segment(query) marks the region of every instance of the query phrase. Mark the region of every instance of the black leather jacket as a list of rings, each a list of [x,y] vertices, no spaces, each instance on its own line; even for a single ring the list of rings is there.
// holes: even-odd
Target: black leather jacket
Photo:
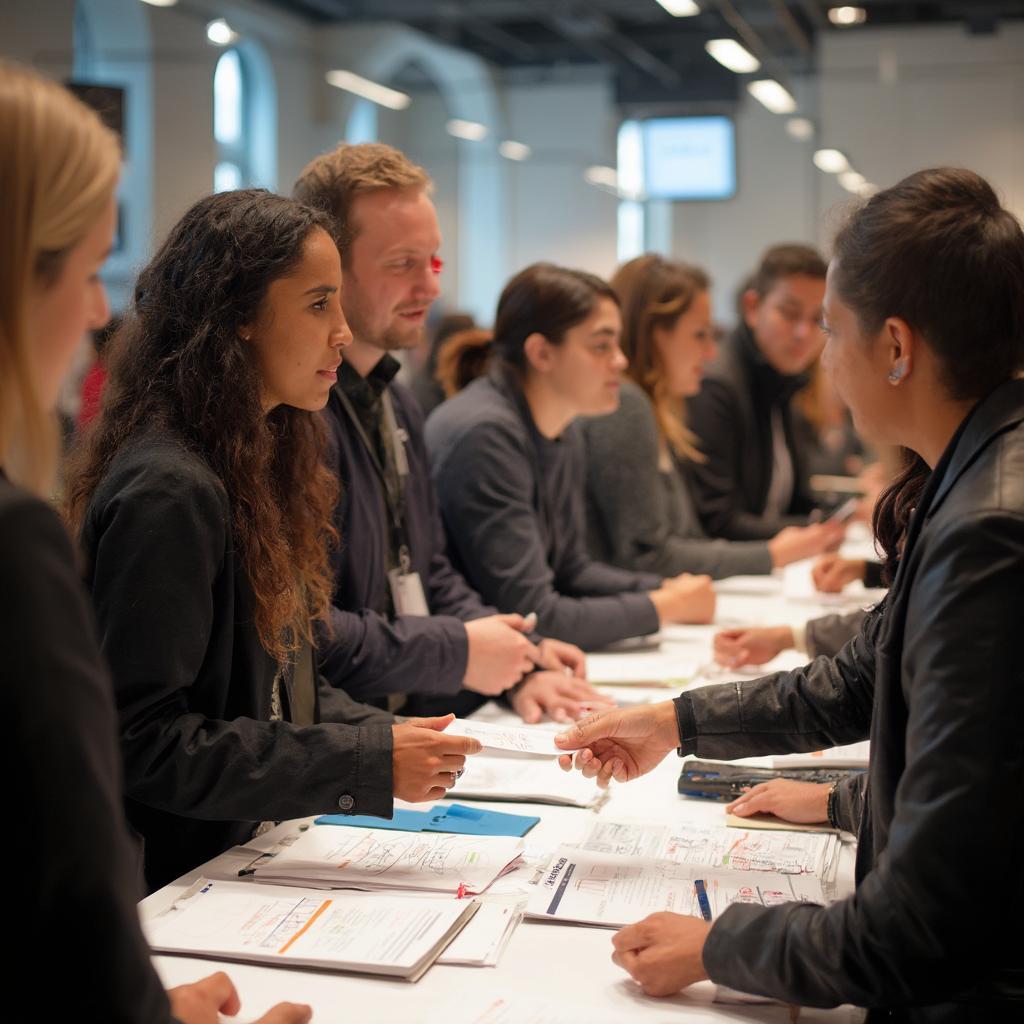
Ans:
[[[715,982],[805,1005],[827,1006],[848,1002],[873,1008],[871,1020],[1003,1022],[1024,1020],[1024,665],[1020,639],[1024,570],[1024,380],[1005,383],[976,407],[937,465],[910,527],[897,576],[887,600],[868,617],[859,635],[834,658],[819,658],[804,668],[754,681],[722,684],[676,698],[683,751],[714,758],[821,748],[871,736],[872,758],[860,825],[856,894],[827,908],[793,904],[772,909],[734,905],[715,922],[705,947],[704,963]]]

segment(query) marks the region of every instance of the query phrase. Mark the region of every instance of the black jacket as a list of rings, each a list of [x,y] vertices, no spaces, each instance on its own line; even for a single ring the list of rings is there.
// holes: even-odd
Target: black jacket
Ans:
[[[822,658],[795,672],[697,690],[676,699],[683,751],[714,758],[815,749],[871,737],[872,752],[864,811],[860,822],[856,895],[827,908],[794,904],[770,909],[734,905],[716,921],[705,947],[704,962],[714,981],[792,1002],[822,1006],[845,1002],[879,1008],[873,1018],[928,1022],[1024,1020],[1024,869],[1020,855],[1024,845],[1024,668],[1019,641],[1024,573],[1024,381],[1003,384],[974,410],[936,468],[912,522],[892,590],[879,609],[869,614],[860,633],[834,659]]]
[[[3,747],[4,778],[9,781],[4,808],[12,829],[9,840],[13,866],[5,901],[14,940],[6,955],[5,1018],[17,1022],[51,1016],[45,1009],[50,994],[38,991],[39,964],[48,951],[62,953],[55,982],[74,1001],[73,1019],[118,1024],[155,1024],[170,1021],[170,1009],[139,926],[135,902],[139,896],[137,860],[126,831],[121,801],[121,772],[109,679],[100,656],[90,609],[76,572],[71,545],[54,512],[42,502],[13,486],[0,472],[0,637],[5,715],[9,726]]]
[[[710,368],[699,394],[687,400],[687,416],[706,461],[691,463],[691,475],[702,524],[710,536],[739,540],[768,540],[788,525],[805,525],[814,506],[800,452],[794,436],[790,399],[806,382],[806,376],[782,376],[763,359],[747,326],[740,324]],[[778,408],[794,472],[794,491],[786,514],[778,518],[767,518],[764,513],[771,482],[773,462],[772,409]]]
[[[584,478],[585,458],[578,426],[572,423],[557,440],[540,435],[519,388],[499,367],[435,409],[427,423],[427,443],[450,551],[454,562],[480,594],[504,612],[537,613],[539,633],[592,649],[628,637],[657,631],[658,615],[646,592],[661,584],[658,576],[615,568],[590,559],[585,547]]]
[[[271,718],[272,687],[279,667],[263,648],[253,621],[254,595],[234,546],[227,492],[207,464],[171,436],[159,435],[128,444],[115,458],[90,501],[80,538],[87,558],[87,583],[95,603],[103,652],[111,667],[118,709],[129,822],[145,842],[146,882],[155,889],[231,846],[248,840],[255,823],[339,810],[390,817],[392,809],[391,716],[352,701],[342,693],[321,687],[320,720],[353,723],[300,726]]]
[[[495,613],[452,567],[445,553],[445,540],[425,448],[423,416],[408,390],[394,381],[388,385],[397,423],[407,434],[405,449],[409,469],[404,488],[404,524],[413,570],[420,574],[431,616],[388,615],[388,541],[389,519],[383,486],[365,445],[353,426],[335,387],[331,394],[325,414],[343,492],[333,520],[342,540],[334,556],[335,591],[332,612],[333,636],[320,644],[320,669],[331,684],[364,701],[392,693],[451,696],[461,691],[467,663],[468,645],[464,622]]]

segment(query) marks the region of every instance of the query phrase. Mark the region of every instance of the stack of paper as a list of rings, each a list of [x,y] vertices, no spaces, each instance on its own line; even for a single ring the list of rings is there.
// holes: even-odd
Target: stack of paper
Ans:
[[[822,751],[776,756],[772,757],[772,767],[777,769],[794,767],[827,768],[867,768],[869,763],[870,745],[869,740],[832,748]]]
[[[483,837],[433,833],[413,833],[376,829],[317,826],[305,832],[289,847],[255,869],[256,879],[278,883],[373,890],[396,890],[458,893],[462,895],[482,892],[498,877],[516,866],[523,847],[523,839],[508,837]]]
[[[634,652],[596,653],[587,656],[587,679],[594,685],[622,685],[672,688],[679,689],[697,676],[704,661],[695,655],[693,649],[681,650],[682,645],[672,645],[660,650]]]
[[[143,924],[149,942],[154,952],[247,962],[361,972],[418,980],[479,909],[478,901],[459,901],[352,892],[330,893],[238,882],[204,881],[163,914]]]
[[[836,835],[774,832],[685,824],[678,827],[600,821],[579,848],[563,846],[555,854],[530,898],[528,916],[618,927],[662,910],[702,916],[696,883],[699,879],[706,893],[709,913],[714,917],[735,901],[768,905],[793,901],[824,903],[834,895],[840,845]]]
[[[514,931],[522,919],[526,902],[520,898],[497,900],[478,901],[479,909],[471,921],[452,942],[437,961],[443,965],[491,967],[496,966]]]
[[[581,807],[597,807],[606,797],[606,793],[591,779],[587,779],[578,771],[564,772],[555,763],[479,755],[468,759],[464,775],[449,792],[452,797],[493,801],[507,801]]]

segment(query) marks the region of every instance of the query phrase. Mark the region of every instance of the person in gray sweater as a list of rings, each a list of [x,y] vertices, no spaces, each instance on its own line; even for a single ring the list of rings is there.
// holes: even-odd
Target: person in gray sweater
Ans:
[[[487,602],[505,612],[537,613],[540,632],[590,650],[632,636],[654,633],[664,621],[709,622],[714,611],[714,593],[707,575],[664,579],[664,574],[631,571],[594,561],[585,551],[582,442],[575,418],[614,410],[625,361],[618,343],[621,323],[617,299],[607,284],[592,275],[540,263],[525,269],[510,281],[499,300],[493,340],[485,344],[494,357],[488,372],[430,414],[426,437],[452,562]],[[460,362],[480,362],[478,345],[460,359],[444,359],[458,376]]]
[[[705,573],[715,579],[738,574],[769,574],[775,567],[819,553],[842,537],[842,527],[835,523],[785,528],[769,540],[737,541],[708,538],[700,523],[691,489],[690,466],[703,460],[698,442],[687,426],[684,402],[700,390],[704,367],[716,354],[707,275],[700,269],[649,253],[623,264],[611,282],[622,304],[623,324],[622,347],[630,363],[614,413],[584,421],[588,546],[594,557],[623,568],[671,576],[682,572]]]

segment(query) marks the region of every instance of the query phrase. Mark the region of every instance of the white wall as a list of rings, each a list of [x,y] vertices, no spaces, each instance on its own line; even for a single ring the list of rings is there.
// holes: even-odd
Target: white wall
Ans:
[[[798,143],[785,135],[785,118],[770,114],[748,97],[736,115],[740,191],[735,199],[722,203],[677,203],[673,210],[673,250],[677,256],[702,264],[713,278],[715,315],[725,323],[734,322],[733,292],[766,246],[775,242],[801,240],[820,245],[826,253],[832,234],[852,200],[833,177],[817,171],[810,162],[814,147],[827,146],[844,150],[857,170],[879,187],[889,186],[915,170],[942,165],[966,166],[987,177],[1018,217],[1024,216],[1024,25],[1006,25],[994,36],[968,36],[960,27],[829,32],[820,37],[819,75],[803,83],[798,93],[802,108],[818,120],[819,130],[815,143]]]
[[[503,91],[509,136],[532,147],[533,155],[527,163],[509,163],[509,242],[507,260],[510,274],[531,263],[543,259],[609,276],[616,264],[616,236],[617,198],[584,182],[583,171],[591,164],[615,164],[617,120],[609,81],[601,77],[589,81],[510,86]]]

